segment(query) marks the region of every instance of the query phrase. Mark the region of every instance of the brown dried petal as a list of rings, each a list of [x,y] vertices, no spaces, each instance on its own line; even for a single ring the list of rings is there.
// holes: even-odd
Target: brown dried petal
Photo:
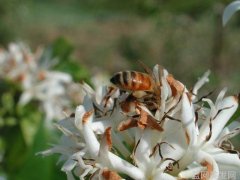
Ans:
[[[158,130],[159,131],[163,131],[163,129],[157,122],[155,118],[154,118],[145,111],[141,109],[140,118],[138,121],[138,127],[143,129],[147,127],[148,127],[152,129]]]
[[[102,173],[102,176],[104,180],[121,180],[122,179],[116,172],[106,169],[104,169]]]
[[[188,98],[190,105],[192,101],[192,93],[188,92],[186,94]]]
[[[117,129],[119,130],[117,131],[122,131],[135,127],[139,126],[138,125],[137,120],[133,119],[129,119],[125,121],[123,121],[119,124]]]
[[[109,149],[113,148],[112,147],[112,143],[111,132],[111,127],[109,127],[105,130],[103,138],[105,138],[107,144]]]
[[[201,164],[201,165],[206,167],[207,168],[206,175],[207,176],[202,176],[201,179],[203,180],[207,180],[210,176],[213,170],[213,165],[206,161],[203,161]]]
[[[179,95],[177,94],[183,92],[184,87],[183,86],[179,81],[175,80],[172,74],[169,74],[166,79],[167,79],[167,81],[169,84],[172,91],[172,95],[174,96]]]
[[[190,137],[187,131],[185,131],[185,135],[187,143],[188,145],[190,142]]]
[[[87,112],[83,115],[82,120],[83,124],[87,123],[89,119],[89,117],[93,114],[94,110],[92,110]]]

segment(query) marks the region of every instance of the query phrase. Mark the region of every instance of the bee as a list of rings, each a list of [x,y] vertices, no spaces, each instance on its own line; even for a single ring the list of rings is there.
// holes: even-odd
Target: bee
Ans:
[[[133,91],[145,91],[152,92],[154,88],[154,81],[152,77],[148,74],[135,71],[124,71],[114,74],[113,77],[109,80],[120,89],[122,90]]]
[[[114,85],[124,92],[130,92],[129,96],[126,99],[126,100],[121,103],[121,107],[123,111],[128,113],[134,109],[137,105],[142,103],[146,105],[149,109],[153,110],[158,108],[157,105],[160,101],[160,85],[150,69],[145,68],[146,73],[135,71],[122,71],[115,74],[114,74],[110,80]]]

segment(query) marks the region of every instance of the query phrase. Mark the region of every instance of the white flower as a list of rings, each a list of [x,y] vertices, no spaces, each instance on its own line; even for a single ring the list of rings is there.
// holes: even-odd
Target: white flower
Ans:
[[[226,143],[229,137],[238,134],[239,128],[230,133],[227,129],[222,131],[229,119],[236,110],[238,103],[236,97],[232,96],[224,98],[224,91],[220,93],[214,105],[210,99],[203,99],[203,102],[208,102],[210,109],[200,104],[202,101],[197,96],[197,91],[204,83],[208,81],[208,72],[202,77],[194,87],[192,92],[187,91],[183,84],[178,81],[164,69],[157,65],[153,69],[155,80],[159,87],[161,94],[152,94],[136,98],[130,92],[124,91],[120,91],[111,87],[100,87],[94,92],[90,87],[85,84],[81,86],[85,92],[83,104],[77,107],[74,116],[60,121],[57,126],[64,134],[59,145],[55,145],[52,149],[39,153],[45,155],[53,153],[61,153],[60,161],[65,161],[61,169],[67,174],[68,179],[74,179],[73,173],[82,180],[87,175],[94,179],[106,178],[111,179],[131,178],[134,179],[166,179],[193,178],[205,172],[209,173],[209,179],[219,178],[219,171],[234,168],[239,168],[240,161],[236,154],[229,153],[234,151],[233,147],[227,150]],[[235,161],[231,163],[227,159],[228,157]],[[225,159],[220,159],[221,154]]]
[[[11,43],[8,50],[0,49],[0,74],[1,78],[8,79],[19,84],[23,91],[18,104],[25,105],[32,100],[37,100],[45,115],[46,122],[49,124],[50,121],[54,119],[61,119],[64,117],[63,110],[66,114],[73,111],[72,107],[73,103],[72,104],[73,99],[76,100],[76,103],[81,103],[82,97],[84,96],[84,92],[82,90],[81,85],[74,85],[72,78],[69,74],[61,72],[50,70],[51,66],[57,61],[51,59],[49,55],[43,54],[43,50],[39,49],[34,53],[31,52],[29,48],[25,45],[21,43]]]
[[[219,179],[219,171],[226,171],[230,169],[232,170],[240,168],[240,162],[239,158],[237,154],[230,154],[227,150],[222,147],[222,143],[219,143],[219,139],[221,139],[221,133],[226,124],[236,110],[238,106],[238,99],[233,96],[223,98],[225,92],[221,92],[215,104],[214,105],[210,99],[206,99],[202,100],[209,103],[210,109],[204,111],[202,117],[204,117],[203,121],[200,127],[196,126],[194,121],[189,124],[189,131],[193,133],[187,135],[190,139],[194,139],[195,143],[190,144],[187,151],[184,156],[180,159],[179,164],[180,168],[176,170],[178,172],[187,168],[190,164],[194,163],[196,167],[185,170],[181,172],[180,175],[181,178],[193,178],[202,173],[203,169],[205,172],[205,176],[209,179]],[[227,159],[224,160],[218,157],[226,158],[225,157],[232,158],[227,161]],[[199,131],[199,134],[195,133]],[[225,140],[228,140],[227,136]],[[232,148],[228,150],[233,150]]]
[[[35,82],[25,89],[20,99],[20,104],[24,105],[24,104],[28,103],[31,99],[35,99],[41,102],[42,104],[43,109],[46,114],[46,118],[47,120],[51,120],[57,117],[59,117],[63,118],[62,113],[62,112],[65,106],[66,107],[70,106],[70,102],[67,96],[66,88],[68,84],[72,83],[72,81],[71,76],[65,73],[55,72],[50,72],[41,72],[44,77],[44,78],[36,82]]]
[[[0,60],[1,68],[0,66],[1,71],[0,75],[5,78],[7,78],[14,81],[22,81],[22,80],[24,77],[26,72],[28,72],[34,65],[34,55],[32,54],[27,46],[21,43],[15,44],[17,43],[12,43],[10,44],[9,45],[9,50],[2,50],[0,53]]]

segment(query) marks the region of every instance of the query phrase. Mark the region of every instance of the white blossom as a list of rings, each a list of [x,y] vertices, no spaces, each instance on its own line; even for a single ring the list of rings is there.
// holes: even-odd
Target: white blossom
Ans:
[[[22,93],[20,97],[19,104],[24,106],[32,100],[37,100],[39,104],[45,115],[45,118],[48,125],[51,120],[56,119],[60,119],[64,118],[63,110],[68,113],[72,112],[72,99],[76,100],[76,103],[81,103],[82,98],[75,98],[84,96],[84,92],[80,91],[82,90],[81,85],[74,85],[71,75],[66,73],[53,70],[51,70],[52,65],[57,62],[55,60],[50,58],[52,57],[43,55],[44,50],[39,48],[34,54],[28,47],[22,43],[10,43],[8,50],[2,49],[0,51],[0,77],[14,82],[19,84],[22,89]]]
[[[204,83],[208,81],[208,72],[197,82],[192,91],[188,91],[185,86],[165,70],[158,65],[153,68],[152,76],[156,85],[157,91],[136,98],[131,92],[120,90],[116,88],[103,86],[99,87],[95,91],[86,84],[82,85],[82,88],[85,93],[83,104],[77,107],[74,115],[59,122],[57,126],[63,133],[60,144],[54,145],[51,149],[41,152],[42,155],[48,155],[54,153],[61,153],[59,161],[65,161],[61,169],[66,173],[68,179],[72,179],[76,176],[83,180],[86,176],[96,179],[120,179],[124,178],[141,179],[167,179],[194,178],[199,177],[203,179],[203,173],[207,174],[207,179],[216,179],[220,178],[219,171],[238,170],[240,163],[238,155],[229,139],[239,133],[239,127],[231,131],[225,126],[238,107],[238,98],[235,96],[224,97],[225,89],[220,93],[215,103],[207,98],[199,98],[197,94],[199,89]]]

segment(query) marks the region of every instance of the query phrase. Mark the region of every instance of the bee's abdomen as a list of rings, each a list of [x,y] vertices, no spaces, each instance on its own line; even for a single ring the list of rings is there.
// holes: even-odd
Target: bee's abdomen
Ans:
[[[110,80],[111,82],[121,89],[126,90],[137,91],[141,90],[145,91],[149,91],[152,90],[152,81],[151,77],[147,74],[134,71],[123,71],[115,74]]]

